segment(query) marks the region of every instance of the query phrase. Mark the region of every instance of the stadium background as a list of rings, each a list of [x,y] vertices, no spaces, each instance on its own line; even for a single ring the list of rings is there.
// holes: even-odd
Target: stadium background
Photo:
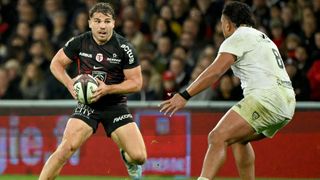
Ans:
[[[192,99],[190,107],[170,120],[157,113],[155,100],[165,100],[168,92],[174,92],[187,86],[213,59],[223,39],[219,20],[224,1],[220,0],[115,0],[109,1],[117,11],[116,31],[128,38],[136,48],[143,71],[144,87],[140,93],[129,95],[131,106],[145,138],[151,159],[145,168],[147,174],[184,176],[198,176],[206,146],[206,135],[229,105],[242,97],[238,79],[230,73],[225,74],[218,83]],[[49,65],[53,55],[70,38],[87,30],[87,10],[97,1],[93,0],[40,0],[1,0],[0,5],[0,147],[0,174],[38,174],[49,153],[53,151],[57,144],[67,116],[71,111],[73,101],[54,101],[58,99],[70,99],[68,92],[50,73]],[[320,105],[316,101],[320,101],[320,34],[319,30],[320,0],[249,0],[245,2],[252,7],[258,28],[267,34],[278,46],[296,92],[299,107],[294,121],[273,139],[255,143],[257,158],[257,177],[320,178],[319,117]],[[124,176],[125,170],[118,156],[117,150],[110,140],[106,140],[101,128],[98,132],[66,166],[62,173],[66,175],[83,175]],[[220,175],[224,177],[237,177],[230,152],[228,160]],[[76,75],[75,69],[70,67],[69,72],[72,76]]]

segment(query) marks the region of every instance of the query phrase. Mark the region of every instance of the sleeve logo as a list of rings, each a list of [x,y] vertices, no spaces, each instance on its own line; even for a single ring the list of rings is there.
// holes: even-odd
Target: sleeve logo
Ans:
[[[120,47],[124,49],[124,50],[127,54],[129,58],[129,64],[133,64],[134,62],[134,58],[132,50],[128,45],[122,44]]]

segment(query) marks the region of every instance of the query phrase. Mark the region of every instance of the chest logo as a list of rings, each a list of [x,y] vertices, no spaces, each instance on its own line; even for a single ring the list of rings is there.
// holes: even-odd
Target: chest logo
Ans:
[[[97,60],[95,61],[101,62],[103,59],[103,54],[99,53],[97,54],[95,59]]]

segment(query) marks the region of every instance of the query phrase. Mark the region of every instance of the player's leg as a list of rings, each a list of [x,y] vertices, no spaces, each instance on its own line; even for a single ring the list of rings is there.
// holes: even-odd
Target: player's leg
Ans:
[[[141,165],[146,161],[147,156],[145,144],[141,134],[136,124],[137,123],[132,122],[118,128],[114,131],[112,132],[111,137],[113,140],[118,146],[120,148],[124,150],[124,155],[125,159],[127,162]]]
[[[241,142],[235,143],[231,145],[233,152],[238,171],[241,178],[247,180],[251,180],[255,179],[255,169],[254,165],[255,157],[254,151],[250,143],[249,142],[263,139],[266,137],[262,134],[259,134],[255,133],[255,134],[245,139]]]
[[[78,119],[72,118],[70,118],[66,126],[61,143],[55,151],[49,158],[45,164],[43,168],[39,177],[39,180],[48,180],[55,179],[55,178],[59,173],[66,162],[79,147],[92,135],[93,131],[93,129],[83,121]]]
[[[201,178],[206,178],[211,180],[214,176],[215,177],[218,171],[225,161],[226,157],[226,150],[229,145],[236,143],[247,137],[254,135],[255,131],[246,120],[241,117],[238,113],[230,109],[222,118],[213,130],[209,133],[208,140],[208,147],[207,152],[205,156],[201,173]]]

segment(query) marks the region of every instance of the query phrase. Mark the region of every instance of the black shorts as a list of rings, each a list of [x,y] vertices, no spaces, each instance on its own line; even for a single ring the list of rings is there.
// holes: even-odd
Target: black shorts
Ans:
[[[93,129],[93,133],[95,133],[97,129],[100,122],[103,124],[106,133],[108,137],[110,137],[112,132],[118,128],[133,121],[133,117],[131,113],[129,111],[127,105],[123,104],[110,106],[106,107],[103,109],[93,109],[93,108],[89,106],[84,104],[78,103],[77,107],[75,108],[74,113],[70,116],[73,118],[77,118],[83,121],[89,125]]]

